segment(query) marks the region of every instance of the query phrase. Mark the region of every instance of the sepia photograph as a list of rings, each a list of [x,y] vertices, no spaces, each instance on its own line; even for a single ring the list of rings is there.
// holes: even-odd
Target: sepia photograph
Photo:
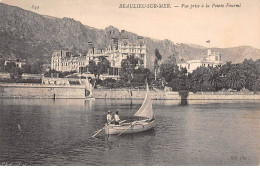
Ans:
[[[218,166],[260,166],[260,0],[78,0],[0,0],[0,167],[13,166]]]

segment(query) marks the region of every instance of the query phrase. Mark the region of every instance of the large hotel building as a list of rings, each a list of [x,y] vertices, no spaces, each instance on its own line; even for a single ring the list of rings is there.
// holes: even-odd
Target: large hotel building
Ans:
[[[88,70],[88,66],[90,61],[92,60],[99,63],[99,57],[104,57],[108,60],[110,64],[110,68],[108,69],[107,73],[100,78],[112,78],[116,79],[119,78],[119,73],[121,68],[121,64],[122,60],[127,58],[127,56],[134,55],[134,57],[138,58],[139,62],[138,63],[138,67],[143,66],[145,69],[147,61],[146,58],[147,57],[146,46],[143,39],[139,38],[135,43],[129,43],[128,39],[116,40],[112,40],[108,47],[104,49],[98,49],[93,47],[89,49],[86,55],[73,55],[70,51],[56,50],[54,51],[51,58],[51,69],[64,72],[65,71],[76,71],[81,74],[90,74]]]

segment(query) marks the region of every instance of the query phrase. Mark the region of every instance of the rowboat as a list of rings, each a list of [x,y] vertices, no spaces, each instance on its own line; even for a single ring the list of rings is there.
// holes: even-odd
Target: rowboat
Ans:
[[[152,106],[152,102],[148,85],[147,85],[146,89],[147,87],[146,95],[141,107],[139,109],[134,115],[135,116],[144,118],[142,120],[138,120],[128,123],[122,123],[118,125],[112,124],[106,124],[104,128],[105,129],[105,133],[111,135],[120,135],[124,133],[136,133],[146,131],[154,127],[155,127],[155,117]]]

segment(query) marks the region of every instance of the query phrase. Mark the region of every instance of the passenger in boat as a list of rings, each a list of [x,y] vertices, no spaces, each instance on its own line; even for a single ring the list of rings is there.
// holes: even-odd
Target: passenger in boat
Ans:
[[[118,115],[118,111],[117,110],[114,116],[115,121],[115,125],[119,125],[120,119]]]
[[[107,116],[107,123],[109,124],[113,122],[114,121],[111,114],[111,111],[109,109]]]

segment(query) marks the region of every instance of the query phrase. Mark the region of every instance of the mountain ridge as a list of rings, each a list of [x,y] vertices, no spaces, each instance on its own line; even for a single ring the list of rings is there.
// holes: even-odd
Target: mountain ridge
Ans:
[[[67,17],[61,18],[45,15],[41,15],[31,11],[25,10],[21,8],[0,3],[0,35],[1,39],[0,44],[0,54],[4,58],[14,58],[19,57],[33,62],[40,60],[49,63],[53,50],[60,49],[66,49],[82,53],[86,53],[89,47],[88,42],[92,42],[96,47],[105,48],[109,43],[113,37],[119,37],[122,31],[121,31],[113,26],[109,26],[104,29],[99,29],[86,25],[84,25],[79,21]],[[206,52],[206,47],[194,44],[175,43],[167,39],[159,40],[148,37],[143,37],[147,47],[147,55],[148,67],[152,68],[154,60],[154,52],[156,48],[159,50],[163,57],[162,61],[167,59],[170,55],[174,55],[177,60],[183,59],[186,60],[202,58],[202,54]],[[260,59],[260,49],[254,48],[250,46],[237,46],[239,47],[225,48],[212,48],[212,51],[221,53],[224,61],[231,61],[234,63],[241,62],[246,58],[252,58],[253,60]],[[124,31],[124,34],[128,36],[130,42],[137,39],[140,35],[128,31]]]

